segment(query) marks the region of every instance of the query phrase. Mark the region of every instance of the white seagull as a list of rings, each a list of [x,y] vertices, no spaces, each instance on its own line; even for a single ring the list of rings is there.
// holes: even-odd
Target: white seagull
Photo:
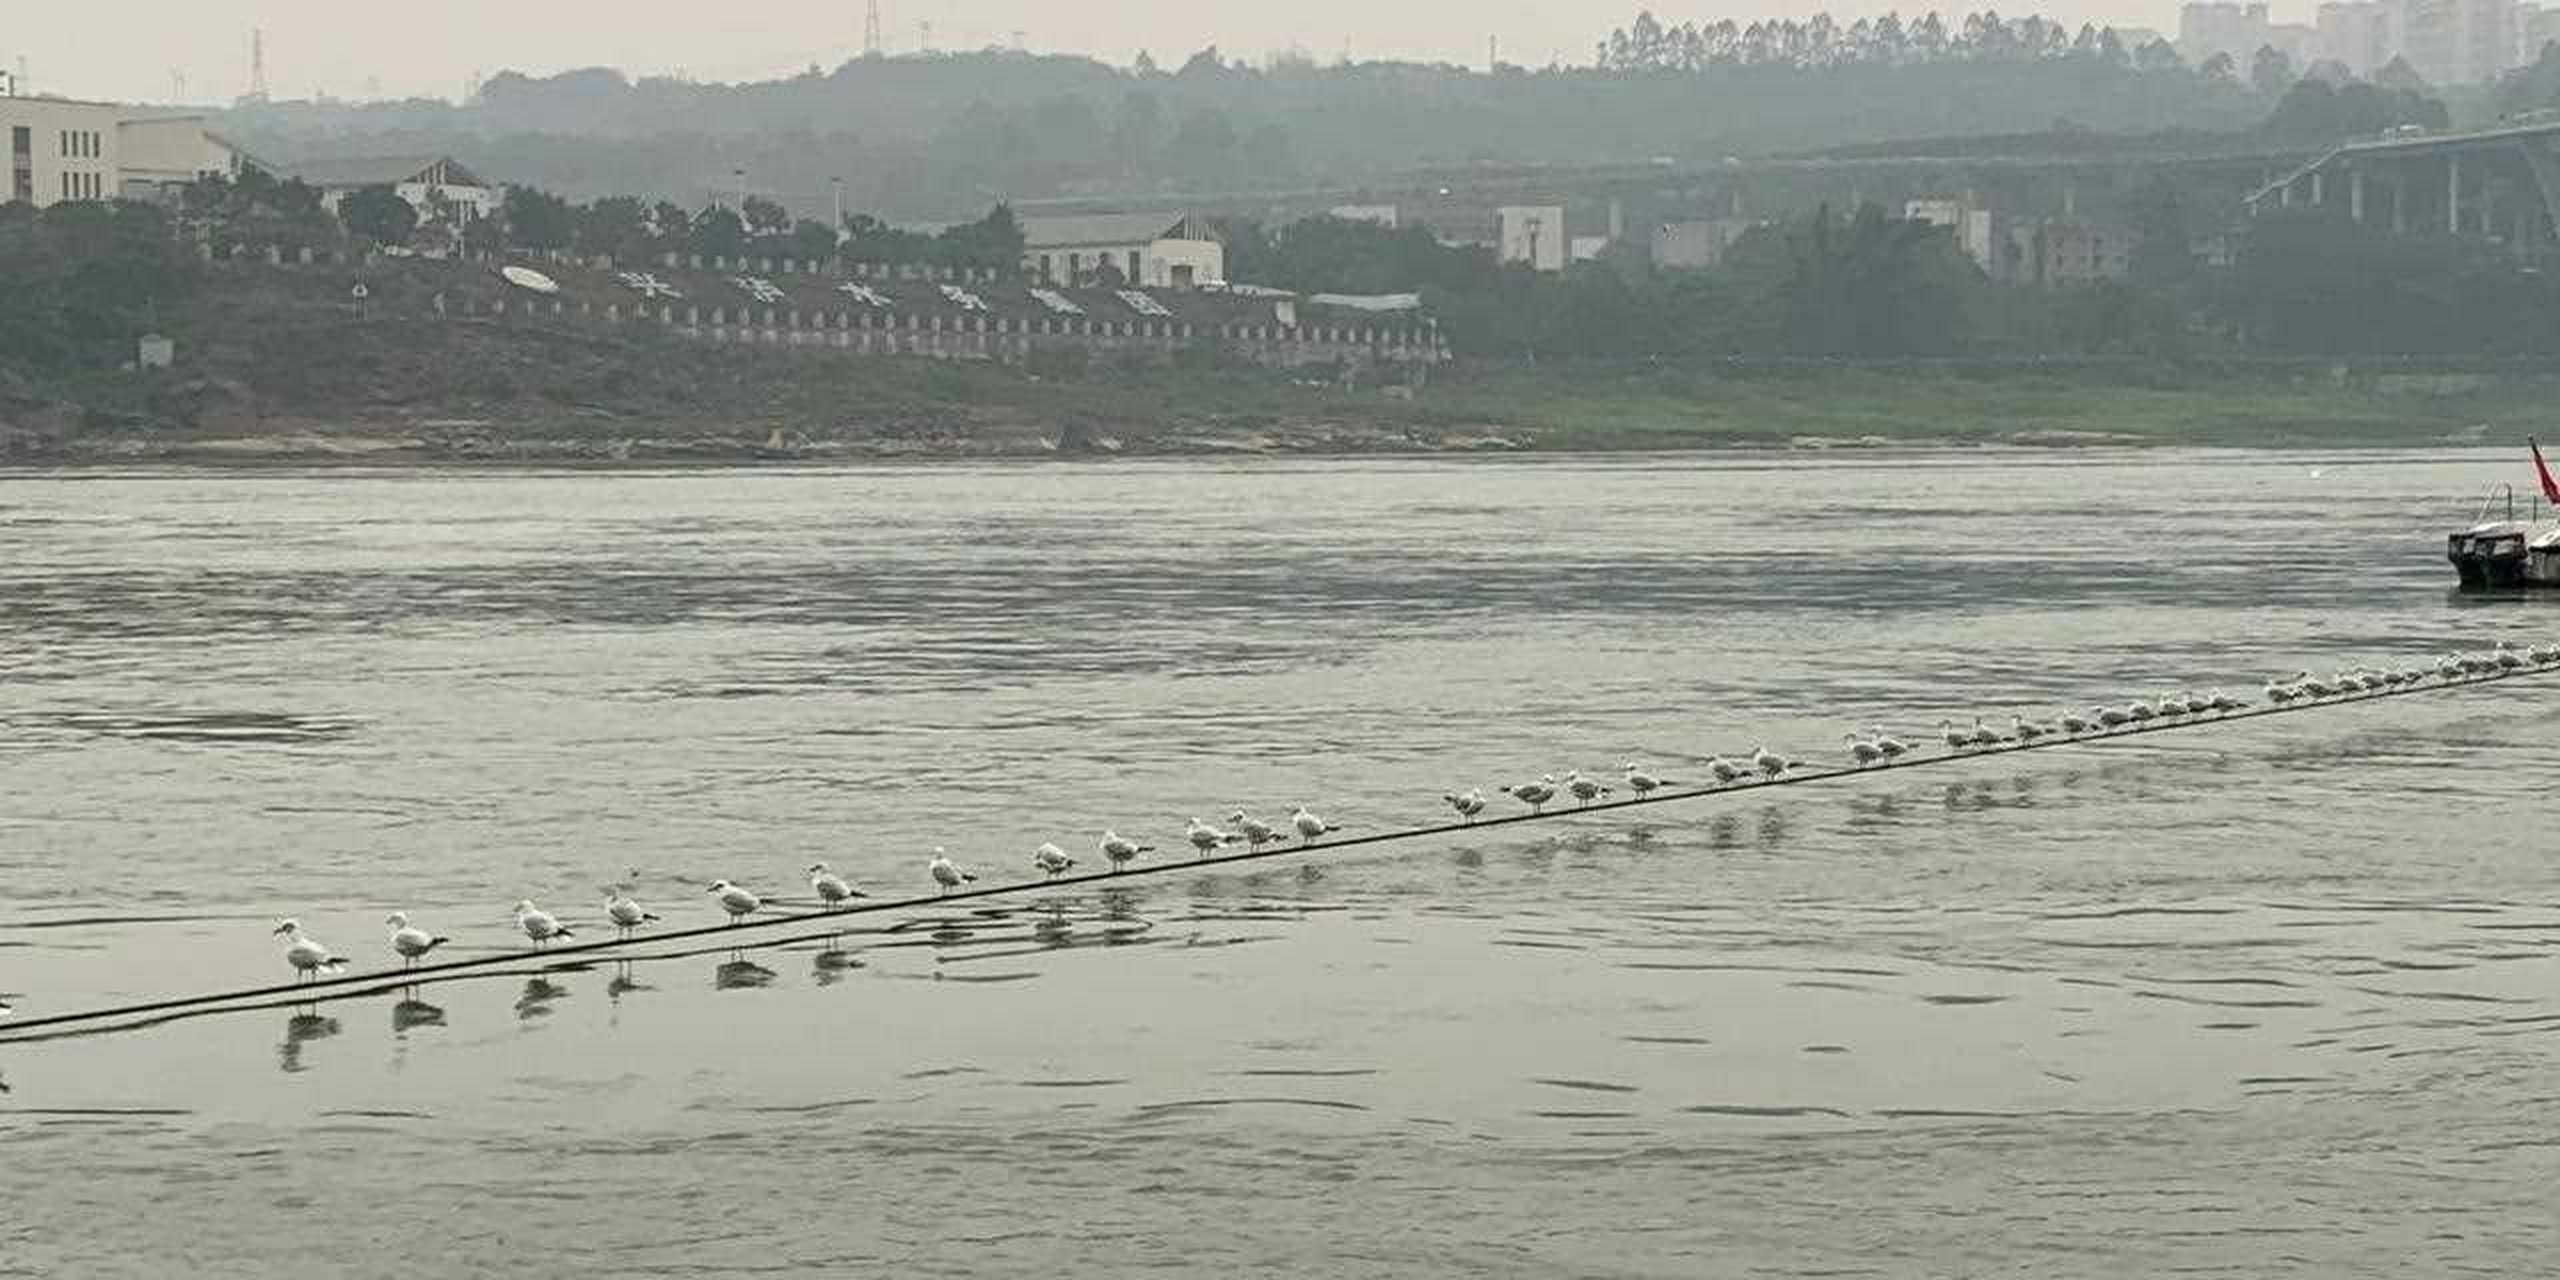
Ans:
[[[1971,734],[1971,740],[1974,745],[1980,747],[1997,746],[2007,740],[2003,735],[1986,725],[1981,717],[1977,716]]]
[[[327,948],[316,940],[300,933],[298,922],[289,918],[280,922],[272,933],[289,938],[284,957],[297,972],[297,981],[307,980],[322,968],[343,967],[345,962],[333,956]]]
[[[1107,829],[1100,843],[1100,850],[1110,862],[1115,872],[1141,853],[1151,852],[1153,847],[1139,844],[1118,835],[1115,831]]]
[[[845,880],[833,873],[824,861],[810,865],[808,871],[812,888],[825,907],[836,907],[848,899],[868,896],[849,886]]]
[[[2026,721],[2023,716],[2013,713],[2013,724],[2011,732],[2022,744],[2032,743],[2045,736],[2050,732],[2047,726],[2038,723]]]
[[[657,921],[659,917],[641,906],[618,887],[609,887],[604,890],[606,898],[605,910],[609,920],[616,928],[618,937],[627,938],[631,930],[644,923]]]
[[[519,902],[514,909],[515,924],[539,947],[545,946],[553,937],[572,937],[572,930],[550,914],[537,908],[530,900]]]
[[[1785,773],[1791,764],[1783,757],[1757,744],[1751,757],[1752,764],[1769,779],[1777,779]]]
[[[1720,784],[1730,784],[1748,777],[1751,771],[1747,764],[1715,755],[1709,759],[1706,766]]]
[[[1855,766],[1863,768],[1883,758],[1883,751],[1877,743],[1859,737],[1855,731],[1848,731],[1843,735],[1846,746]]]
[[[1639,767],[1636,762],[1630,761],[1622,765],[1626,785],[1638,799],[1643,799],[1664,785],[1664,780]]]
[[[1530,806],[1534,813],[1543,813],[1543,805],[1556,795],[1553,775],[1545,775],[1540,782],[1504,786],[1499,789],[1504,793]]]
[[[1565,780],[1565,787],[1576,799],[1578,807],[1587,806],[1592,800],[1609,793],[1609,788],[1595,780],[1585,778],[1576,771],[1569,771]]]
[[[2066,734],[2075,735],[2085,733],[2095,726],[2091,720],[2073,712],[2066,712],[2061,715],[2059,722],[2062,729]]]
[[[1192,817],[1189,821],[1185,834],[1186,841],[1194,847],[1198,855],[1204,857],[1225,844],[1236,842],[1241,837],[1206,824],[1196,817]]]
[[[1956,726],[1950,719],[1941,719],[1938,729],[1943,740],[1950,751],[1961,751],[1974,745],[1973,735],[1970,730]]]
[[[390,947],[403,958],[404,968],[413,967],[417,960],[431,952],[435,947],[449,942],[449,937],[431,934],[410,924],[408,915],[402,912],[392,912],[384,922],[394,930],[390,940]]]
[[[950,860],[942,848],[937,847],[928,868],[929,873],[941,891],[945,893],[976,880],[977,876],[961,869]]]
[[[1291,819],[1292,825],[1297,832],[1303,845],[1325,835],[1338,831],[1339,827],[1327,823],[1301,805],[1294,809]]]
[[[1879,725],[1870,729],[1871,740],[1884,757],[1889,760],[1897,759],[1911,750],[1909,745],[1890,735]]]
[[[1033,852],[1033,861],[1036,868],[1043,872],[1045,878],[1052,879],[1072,868],[1076,861],[1054,843],[1043,843]]]
[[[2093,715],[2104,728],[2118,728],[2128,723],[2132,718],[2126,711],[2112,707],[2093,708]]]
[[[1479,789],[1471,789],[1466,792],[1455,794],[1444,793],[1444,799],[1463,821],[1471,824],[1486,806],[1485,798]]]
[[[711,884],[705,891],[716,896],[718,904],[730,917],[730,924],[734,925],[761,908],[762,902],[757,894],[723,879]]]
[[[1269,824],[1249,816],[1241,809],[1230,815],[1228,820],[1238,827],[1251,850],[1258,850],[1264,845],[1284,838],[1284,834]]]

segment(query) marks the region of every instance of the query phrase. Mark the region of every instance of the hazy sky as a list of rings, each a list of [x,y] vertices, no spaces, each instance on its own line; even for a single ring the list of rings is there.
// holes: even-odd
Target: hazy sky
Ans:
[[[646,0],[439,0],[387,7],[340,0],[103,0],[89,5],[25,2],[0,27],[0,58],[25,57],[35,89],[75,97],[166,101],[179,72],[193,101],[227,101],[247,84],[249,29],[264,27],[270,88],[276,96],[458,95],[474,70],[546,72],[577,66],[614,65],[639,74],[682,70],[701,79],[760,78],[817,63],[830,67],[861,51],[864,0],[763,0],[707,7]],[[882,0],[885,43],[892,53],[916,49],[921,21],[932,21],[936,47],[975,47],[1020,36],[1031,50],[1084,52],[1123,64],[1141,47],[1169,66],[1211,42],[1234,58],[1296,47],[1328,61],[1348,47],[1355,57],[1407,57],[1483,64],[1488,36],[1499,38],[1504,59],[1536,66],[1556,57],[1587,62],[1594,41],[1632,16],[1640,3],[1543,0],[1311,0],[1253,5],[1137,0]],[[1894,8],[1916,14],[1925,4],[1764,0],[1711,7],[1674,2],[1653,6],[1668,21],[1803,15],[1825,8],[1844,19]],[[2062,0],[2035,11],[2069,22],[2100,21],[2173,30],[2177,0]],[[2031,11],[2027,4],[1994,5],[2014,18]],[[2312,5],[2277,4],[2279,18]]]

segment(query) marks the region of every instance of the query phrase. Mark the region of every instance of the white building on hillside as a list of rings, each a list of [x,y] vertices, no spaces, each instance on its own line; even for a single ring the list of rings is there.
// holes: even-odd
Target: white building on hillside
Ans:
[[[1989,210],[1978,207],[1970,195],[1962,198],[1923,198],[1906,201],[1903,218],[1950,229],[1957,245],[1966,255],[1987,272],[1996,271],[2000,264],[1995,257],[1995,233],[1993,216]]]
[[[40,207],[66,202],[123,199],[163,200],[199,177],[216,174],[233,178],[251,158],[206,129],[202,117],[153,117],[125,104],[0,94],[0,139],[5,139],[7,168],[0,182],[0,203],[21,202]]]
[[[501,201],[501,193],[448,156],[411,156],[402,157],[317,160],[294,166],[292,176],[320,189],[323,206],[334,213],[348,193],[385,186],[406,200],[423,218],[432,215],[439,206],[465,211],[474,219],[494,213]]]
[[[170,199],[199,178],[215,176],[236,180],[244,168],[272,169],[210,129],[201,115],[125,120],[119,127],[120,194],[129,199]]]
[[[1565,228],[1565,211],[1562,205],[1549,206],[1504,206],[1497,210],[1498,232],[1498,255],[1501,261],[1525,263],[1536,271],[1562,271],[1566,265],[1570,245]]]
[[[1156,212],[1021,218],[1024,240],[1023,271],[1046,283],[1072,286],[1091,283],[1106,264],[1129,286],[1185,289],[1225,280],[1223,247],[1204,222],[1187,213]]]

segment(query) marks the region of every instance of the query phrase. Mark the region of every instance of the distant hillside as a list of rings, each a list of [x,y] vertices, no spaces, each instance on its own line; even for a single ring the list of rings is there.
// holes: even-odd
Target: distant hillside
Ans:
[[[999,197],[1256,189],[1341,182],[1422,165],[1714,159],[1920,137],[2000,134],[2069,127],[2110,132],[2235,129],[2255,124],[2268,103],[2232,79],[2188,70],[2170,55],[2133,59],[2117,48],[1992,38],[1996,25],[1969,18],[1953,43],[1924,47],[1787,35],[1675,65],[1608,53],[1610,67],[1475,70],[1405,63],[1243,67],[1204,49],[1175,70],[1003,52],[865,59],[779,81],[732,85],[629,78],[610,70],[492,78],[474,103],[264,104],[231,111],[223,126],[255,150],[282,158],[451,151],[489,174],[582,197],[629,193],[697,203],[745,170],[749,186],[806,212],[827,206],[830,178],[844,178],[848,205],[907,219],[971,215]],[[2016,30],[2059,31],[2026,18]]]

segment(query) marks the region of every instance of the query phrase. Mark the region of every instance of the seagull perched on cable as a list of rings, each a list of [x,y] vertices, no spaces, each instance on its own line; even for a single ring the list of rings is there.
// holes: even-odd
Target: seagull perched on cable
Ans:
[[[297,972],[297,981],[309,979],[321,968],[342,968],[346,962],[333,956],[324,945],[302,933],[297,921],[289,918],[280,922],[272,933],[289,938],[284,957]]]
[[[1297,832],[1303,845],[1325,835],[1338,831],[1339,827],[1329,824],[1301,805],[1294,809],[1291,820],[1292,825]]]
[[[1949,751],[1962,751],[1974,745],[1974,739],[1971,730],[1957,726],[1949,719],[1941,719],[1938,730]]]
[[[833,873],[824,861],[810,865],[808,871],[812,888],[824,906],[834,907],[851,898],[858,898],[867,896],[849,885],[845,880]]]
[[[547,912],[543,911],[528,900],[519,902],[514,909],[514,918],[517,925],[539,947],[546,946],[551,938],[572,936],[572,930]]]
[[[424,930],[414,927],[404,912],[392,912],[384,922],[394,930],[389,941],[392,949],[403,958],[403,968],[413,967],[418,959],[426,955],[436,947],[448,942],[449,938],[439,935],[431,935]]]
[[[1033,861],[1036,868],[1043,872],[1045,878],[1052,879],[1072,868],[1076,861],[1054,843],[1043,843],[1033,852]]]
[[[1730,784],[1748,777],[1751,771],[1749,764],[1728,759],[1719,755],[1711,757],[1705,765],[1719,784]]]
[[[1199,856],[1205,856],[1226,844],[1235,842],[1242,838],[1236,835],[1205,824],[1193,816],[1189,821],[1185,834],[1186,841],[1193,846]]]
[[[1644,799],[1664,785],[1664,780],[1639,767],[1635,761],[1628,761],[1622,766],[1626,785],[1638,799]]]
[[[631,930],[644,923],[657,921],[659,917],[654,913],[647,911],[618,887],[607,887],[604,891],[606,898],[605,910],[609,920],[616,928],[618,937],[627,939]]]
[[[1543,805],[1556,795],[1553,775],[1545,775],[1540,782],[1504,786],[1499,789],[1504,793],[1530,806],[1535,813],[1543,813]]]
[[[2217,688],[2208,697],[2207,704],[2214,711],[2227,714],[2245,709],[2250,705],[2244,700],[2230,695]]]
[[[1140,854],[1153,851],[1153,847],[1139,844],[1118,835],[1115,831],[1107,829],[1100,843],[1100,850],[1110,862],[1115,872]]]
[[[1879,725],[1873,727],[1870,732],[1872,741],[1880,753],[1888,760],[1897,759],[1911,750],[1909,745],[1890,735]]]
[[[2092,714],[2101,726],[2111,729],[2120,727],[2130,722],[2132,718],[2126,711],[2112,707],[2100,707],[2093,710]]]
[[[1456,794],[1444,793],[1444,800],[1461,818],[1463,822],[1472,823],[1487,805],[1485,798],[1479,789],[1471,789],[1466,792]]]
[[[2492,658],[2501,669],[2509,671],[2519,670],[2526,665],[2526,658],[2512,646],[2511,640],[2499,639]]]
[[[2021,744],[2030,744],[2050,733],[2048,726],[2025,720],[2022,715],[2013,713],[2013,724],[2011,732]]]
[[[1977,716],[1970,735],[1972,743],[1978,747],[1990,747],[1999,745],[2007,740],[2005,736],[1985,724],[1981,717]]]
[[[1763,746],[1755,745],[1751,758],[1753,765],[1766,777],[1773,780],[1783,775],[1790,766],[1790,762],[1782,756],[1768,750]]]
[[[730,917],[730,924],[734,925],[761,908],[763,901],[754,893],[724,879],[712,883],[705,891],[715,896],[719,905]]]
[[[1875,742],[1860,738],[1855,731],[1848,731],[1843,735],[1847,750],[1855,766],[1862,768],[1872,764],[1883,758],[1884,754],[1879,745]]]
[[[2066,712],[2059,717],[2059,723],[2064,733],[2071,735],[2078,735],[2087,732],[2095,726],[2091,720],[2076,713]]]
[[[1564,784],[1568,792],[1574,796],[1578,807],[1587,806],[1592,800],[1609,793],[1609,788],[1595,780],[1585,778],[1576,771],[1568,771]]]
[[[2123,713],[2128,720],[2136,723],[2147,722],[2156,718],[2156,712],[2147,703],[2136,701],[2126,705]]]
[[[1249,816],[1242,809],[1230,814],[1228,821],[1234,823],[1241,832],[1250,849],[1257,851],[1264,845],[1284,838],[1284,834],[1269,824]]]
[[[941,891],[947,893],[966,883],[974,882],[977,878],[974,874],[964,871],[951,861],[943,849],[937,846],[928,867],[928,872]]]

